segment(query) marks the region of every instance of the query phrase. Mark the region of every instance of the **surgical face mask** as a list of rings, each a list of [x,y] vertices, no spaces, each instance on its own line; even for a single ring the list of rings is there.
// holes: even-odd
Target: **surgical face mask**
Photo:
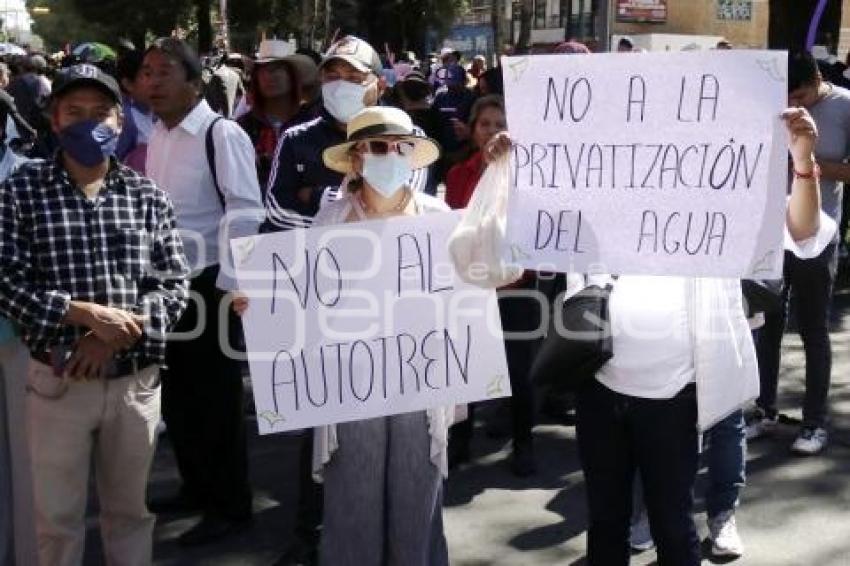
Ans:
[[[409,159],[394,152],[383,155],[376,155],[369,153],[363,155],[363,177],[367,183],[385,198],[390,198],[395,194],[409,181],[412,171]]]
[[[370,85],[355,84],[341,79],[322,85],[322,93],[324,106],[335,119],[342,123],[348,123],[352,117],[365,108],[364,97]]]
[[[111,127],[96,120],[85,120],[71,125],[58,132],[58,142],[63,151],[74,160],[86,167],[92,167],[101,163],[115,153],[118,141],[118,132]]]

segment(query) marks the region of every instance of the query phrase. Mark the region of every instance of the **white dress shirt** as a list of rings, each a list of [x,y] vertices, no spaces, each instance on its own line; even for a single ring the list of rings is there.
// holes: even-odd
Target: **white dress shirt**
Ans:
[[[147,150],[147,174],[155,183],[169,194],[174,203],[187,257],[193,270],[199,270],[218,263],[222,267],[216,285],[222,290],[236,289],[235,274],[229,247],[229,239],[255,235],[265,215],[255,164],[255,150],[247,134],[234,121],[222,120],[216,123],[213,133],[215,149],[215,167],[219,186],[224,197],[227,216],[223,215],[220,198],[216,190],[206,153],[206,133],[213,121],[219,116],[208,105],[202,99],[178,126],[169,130],[161,120],[156,123]]]

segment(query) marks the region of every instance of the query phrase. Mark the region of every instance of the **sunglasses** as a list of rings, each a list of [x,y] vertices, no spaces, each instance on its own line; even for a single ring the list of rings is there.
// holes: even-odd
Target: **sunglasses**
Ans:
[[[393,151],[404,157],[411,156],[414,150],[415,144],[410,141],[396,141],[374,140],[369,140],[361,143],[359,147],[364,148],[366,152],[376,155],[386,155]]]

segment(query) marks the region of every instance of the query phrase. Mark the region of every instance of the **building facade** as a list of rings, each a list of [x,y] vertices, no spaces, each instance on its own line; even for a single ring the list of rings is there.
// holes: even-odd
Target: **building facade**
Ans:
[[[809,36],[812,20],[820,0],[531,0],[531,44],[543,49],[569,39],[581,40],[597,52],[609,49],[611,38],[620,36],[671,35],[702,36],[708,38],[724,38],[738,47],[784,49],[802,47]],[[487,53],[496,48],[500,51],[516,43],[520,30],[522,0],[470,0],[470,8],[458,21],[450,36],[462,46],[480,52],[487,35]],[[826,45],[843,60],[850,49],[850,0],[827,0],[815,38],[816,43]],[[499,33],[494,35],[494,1],[498,13]]]

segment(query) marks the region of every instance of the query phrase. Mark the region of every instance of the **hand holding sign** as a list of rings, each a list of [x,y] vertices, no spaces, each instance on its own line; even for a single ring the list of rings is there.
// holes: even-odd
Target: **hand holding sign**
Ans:
[[[818,134],[816,124],[806,108],[799,108],[788,108],[782,113],[782,117],[785,121],[790,137],[790,150],[794,163],[794,170],[801,172],[811,171],[814,161],[814,149]]]

